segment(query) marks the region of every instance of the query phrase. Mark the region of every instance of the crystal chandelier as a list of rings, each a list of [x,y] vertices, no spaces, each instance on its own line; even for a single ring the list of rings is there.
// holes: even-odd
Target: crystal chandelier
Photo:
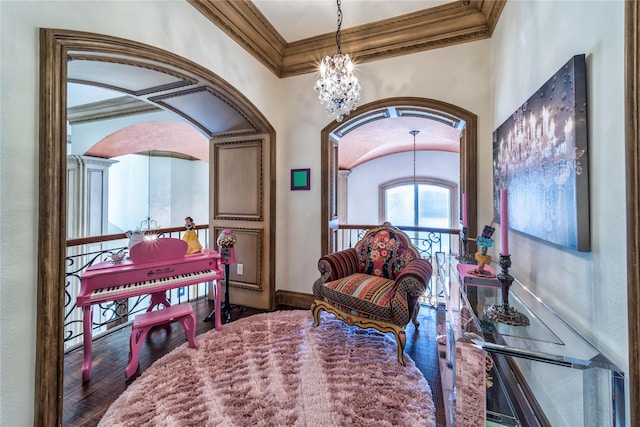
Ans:
[[[344,116],[349,114],[351,110],[355,110],[360,99],[360,85],[353,73],[354,66],[349,55],[343,55],[341,52],[340,39],[340,32],[342,21],[342,12],[340,6],[340,0],[337,0],[338,12],[336,39],[337,47],[337,53],[333,57],[327,56],[320,62],[320,78],[316,81],[314,89],[319,93],[319,101],[324,104],[327,112],[331,116],[335,116],[336,122],[341,122]]]

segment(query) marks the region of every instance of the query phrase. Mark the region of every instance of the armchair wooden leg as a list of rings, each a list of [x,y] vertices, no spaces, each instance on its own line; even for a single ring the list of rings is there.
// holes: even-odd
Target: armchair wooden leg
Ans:
[[[396,337],[398,353],[398,362],[403,366],[405,366],[404,353],[404,348],[406,344],[406,334],[404,330],[400,330],[394,333]]]
[[[320,321],[320,312],[323,308],[319,303],[318,305],[318,301],[317,301],[312,304],[311,308],[314,320],[313,327],[317,327],[319,325]]]
[[[418,320],[418,315],[420,308],[420,306],[419,301],[416,301],[413,312],[412,317],[412,321],[416,329],[418,328],[420,324]]]

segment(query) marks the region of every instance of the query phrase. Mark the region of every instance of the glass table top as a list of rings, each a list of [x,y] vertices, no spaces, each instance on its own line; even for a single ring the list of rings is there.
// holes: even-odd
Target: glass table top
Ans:
[[[515,326],[500,322],[489,317],[483,311],[484,307],[502,303],[502,290],[499,288],[492,288],[471,286],[467,285],[466,290],[467,300],[471,303],[481,301],[481,304],[474,305],[473,309],[482,330],[485,335],[491,336],[496,335],[492,341],[497,341],[497,337],[501,337],[508,343],[515,344],[516,339],[539,341],[553,344],[564,345],[558,336],[551,331],[542,320],[538,317],[511,291],[509,300],[510,306],[526,316],[529,320],[530,324],[526,326]]]
[[[515,412],[510,393],[517,393],[521,379],[531,393],[531,397],[539,406],[540,413],[549,419],[552,425],[571,425],[562,422],[583,417],[589,421],[588,425],[609,425],[620,427],[625,426],[625,385],[624,372],[593,346],[521,282],[515,278],[509,290],[509,305],[530,320],[528,325],[516,326],[498,321],[495,317],[496,310],[490,310],[491,318],[485,312],[485,308],[502,304],[502,288],[496,280],[480,280],[468,277],[473,271],[461,263],[460,270],[454,255],[446,259],[446,276],[440,288],[445,302],[449,329],[456,351],[470,344],[483,348],[494,361],[509,362],[509,369],[515,369],[523,378],[511,379],[509,371],[503,379],[502,372],[493,368],[489,375],[493,380],[493,387],[487,388],[486,425],[516,427],[522,425]],[[576,396],[575,405],[564,405],[566,396],[572,393]],[[503,387],[508,382],[509,390]],[[483,278],[492,277],[477,275]]]
[[[485,307],[502,303],[502,287],[474,285],[468,283],[460,287],[456,261],[450,261],[449,300],[453,310],[459,310],[458,315],[470,317],[468,323],[462,322],[463,327],[462,334],[487,350],[582,369],[598,367],[618,371],[615,366],[527,288],[516,279],[510,289],[509,304],[529,319],[530,325],[516,326],[503,323],[488,317],[483,311]],[[467,312],[471,312],[472,316],[468,316]]]

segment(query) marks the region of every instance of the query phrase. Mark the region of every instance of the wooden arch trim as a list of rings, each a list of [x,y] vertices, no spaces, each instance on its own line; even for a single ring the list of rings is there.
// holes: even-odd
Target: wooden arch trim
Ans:
[[[329,232],[329,223],[335,223],[334,204],[336,199],[331,181],[332,171],[336,166],[331,164],[331,150],[336,141],[333,136],[338,134],[340,129],[350,129],[350,123],[358,123],[373,114],[380,116],[379,119],[384,119],[384,115],[380,115],[380,110],[402,108],[409,109],[414,108],[419,111],[430,111],[435,115],[439,114],[450,119],[452,123],[457,122],[467,124],[461,129],[460,150],[460,193],[467,193],[468,203],[468,234],[473,236],[477,235],[477,115],[455,105],[441,101],[424,98],[412,97],[399,97],[375,101],[358,107],[357,114],[350,117],[348,121],[344,123],[332,122],[321,131],[321,254],[325,255],[331,251],[331,244]]]
[[[628,425],[638,425],[640,421],[640,365],[638,361],[640,357],[640,289],[638,285],[640,277],[640,169],[638,164],[640,157],[640,3],[636,1],[625,2],[625,141],[626,149],[627,247],[627,296],[629,348],[628,352],[629,370],[628,377],[630,401],[630,419]]]
[[[143,58],[200,76],[222,97],[232,102],[232,107],[246,115],[256,124],[258,133],[267,134],[275,141],[275,131],[256,107],[242,94],[221,78],[203,67],[182,57],[156,47],[124,39],[91,33],[54,29],[40,29],[40,89],[39,122],[39,209],[37,295],[37,317],[34,416],[34,426],[58,426],[62,424],[62,405],[64,368],[63,341],[64,317],[63,313],[66,249],[66,110],[67,56],[70,51],[78,51]],[[271,218],[270,228],[275,229],[275,182],[271,182],[270,204]],[[269,154],[271,167],[275,169],[275,142]]]

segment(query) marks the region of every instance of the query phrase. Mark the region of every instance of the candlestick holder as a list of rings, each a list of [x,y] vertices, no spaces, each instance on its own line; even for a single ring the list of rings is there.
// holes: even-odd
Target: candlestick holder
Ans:
[[[465,264],[475,264],[474,255],[468,252],[468,242],[469,240],[467,234],[468,232],[467,227],[463,227],[459,235],[460,243],[460,252],[456,258],[460,263]]]
[[[500,254],[499,259],[499,263],[501,270],[497,275],[497,279],[501,287],[502,300],[502,304],[496,304],[485,307],[483,311],[490,319],[507,324],[515,326],[526,326],[530,324],[528,317],[520,312],[516,309],[510,306],[509,301],[509,292],[514,279],[509,273],[509,269],[511,266],[511,259],[510,255],[506,255]]]

